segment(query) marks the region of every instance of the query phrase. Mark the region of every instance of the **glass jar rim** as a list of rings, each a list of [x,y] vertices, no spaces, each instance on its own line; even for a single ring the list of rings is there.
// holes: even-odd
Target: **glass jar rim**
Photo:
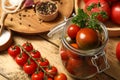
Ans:
[[[62,37],[62,42],[65,47],[73,52],[74,52],[79,55],[84,56],[92,56],[97,55],[101,53],[101,50],[102,52],[108,40],[108,32],[106,26],[101,22],[98,23],[100,24],[102,29],[104,33],[104,41],[101,46],[93,49],[87,50],[77,49],[69,45],[69,44],[66,40],[65,38],[67,26],[68,26],[70,22],[73,17],[71,18],[69,18],[64,26]]]

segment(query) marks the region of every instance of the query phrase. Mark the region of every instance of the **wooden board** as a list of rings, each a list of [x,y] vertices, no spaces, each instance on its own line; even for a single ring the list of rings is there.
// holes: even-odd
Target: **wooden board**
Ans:
[[[33,8],[20,11],[20,12],[14,14],[10,14],[8,15],[6,20],[5,21],[5,25],[10,29],[17,32],[29,34],[39,33],[48,31],[52,28],[54,27],[59,23],[64,20],[64,17],[67,17],[68,18],[71,14],[73,10],[73,4],[74,6],[73,0],[54,0],[58,2],[57,3],[59,7],[59,14],[55,20],[50,22],[41,22],[35,13],[34,9]],[[33,0],[36,2],[39,0]],[[0,13],[2,12],[0,7]],[[0,4],[1,2],[1,0],[0,0]]]
[[[120,36],[120,25],[116,24],[111,21],[107,21],[109,22],[103,23],[105,24],[108,31],[110,37],[113,37]],[[84,9],[85,4],[83,0],[75,0],[75,11],[77,14],[77,9],[80,8]]]

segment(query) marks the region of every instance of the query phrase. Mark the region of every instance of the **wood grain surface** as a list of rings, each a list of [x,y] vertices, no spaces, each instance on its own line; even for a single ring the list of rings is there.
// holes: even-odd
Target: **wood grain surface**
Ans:
[[[8,15],[6,21],[5,19],[5,24],[8,28],[12,30],[20,33],[31,34],[39,33],[48,31],[52,28],[54,27],[59,23],[64,20],[64,17],[67,17],[68,18],[71,14],[73,10],[74,5],[73,0],[54,0],[57,2],[59,9],[59,14],[55,20],[50,22],[42,22],[37,16],[35,12],[34,8],[27,9],[29,8],[20,11],[14,14],[10,14]],[[0,16],[2,12],[1,8],[0,7]],[[40,0],[34,0],[36,2]],[[0,0],[0,4],[1,2],[1,0]]]
[[[15,33],[13,33],[13,37],[14,43],[12,44],[18,44],[22,45],[24,42],[28,41],[32,43],[35,49],[39,50],[41,53],[42,57],[43,57],[47,58],[50,62],[50,64],[56,66],[58,70],[59,73],[62,72],[66,74],[68,78],[68,80],[77,80],[75,79],[74,79],[68,75],[63,66],[61,62],[60,56],[59,53],[59,46],[61,43],[61,34],[58,33],[53,36],[52,38],[49,38],[45,35],[47,35],[47,33],[43,33],[38,35],[31,36],[33,37],[26,35],[28,36],[24,35],[20,35]],[[119,80],[120,78],[120,74],[119,72],[120,68],[120,64],[116,58],[115,53],[115,48],[117,44],[120,40],[120,38],[110,38],[106,46],[107,51],[106,55],[109,63],[110,64],[110,68],[104,72],[99,74],[98,74],[92,78],[86,80]],[[0,73],[4,73],[4,75],[8,77],[11,80],[30,80],[30,76],[25,73],[24,72],[22,68],[16,64],[15,60],[8,55],[7,50],[5,51],[0,52]],[[8,80],[3,78],[5,77],[0,77],[0,80]]]

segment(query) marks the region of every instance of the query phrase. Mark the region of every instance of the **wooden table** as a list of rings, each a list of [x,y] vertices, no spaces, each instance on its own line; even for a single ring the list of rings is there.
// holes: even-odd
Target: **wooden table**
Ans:
[[[56,34],[51,38],[46,37],[47,33],[48,32],[34,35],[30,36],[32,35],[23,35],[13,32],[13,38],[14,44],[19,44],[21,45],[27,41],[32,43],[35,49],[39,50],[40,51],[42,56],[46,58],[50,61],[50,64],[56,66],[60,74],[60,72],[62,72],[66,74],[68,78],[68,80],[75,80],[72,78],[68,75],[67,74],[61,62],[59,52],[59,45],[61,44],[60,35],[61,35],[60,33]],[[110,63],[110,68],[104,72],[99,74],[98,74],[92,78],[87,80],[120,80],[120,64],[116,58],[115,53],[115,49],[117,44],[120,40],[120,38],[118,37],[116,38],[109,38],[109,40],[106,46],[106,54],[108,61],[109,65]],[[0,73],[3,74],[4,74],[4,76],[0,75],[0,80],[7,80],[6,76],[9,77],[10,80],[30,80],[30,76],[29,76],[26,74],[24,72],[22,68],[16,64],[15,60],[8,55],[7,50],[0,52]],[[8,18],[8,19],[12,19],[10,18],[12,17]],[[19,26],[18,24],[17,27]],[[61,0],[63,1],[65,0]],[[16,18],[18,18],[17,16]],[[14,24],[16,24],[15,22]],[[10,23],[11,25],[11,22]]]
[[[62,72],[66,74],[68,78],[68,80],[75,80],[72,78],[68,75],[67,74],[61,62],[59,54],[59,46],[61,43],[60,37],[60,33],[56,34],[51,38],[49,38],[46,36],[47,32],[46,33],[42,33],[38,35],[33,35],[31,36],[27,35],[23,35],[16,33],[13,32],[13,36],[14,44],[18,44],[22,45],[24,42],[28,41],[32,43],[35,49],[39,50],[40,51],[42,56],[46,58],[50,61],[50,64],[56,66],[59,72]],[[87,80],[120,80],[120,64],[116,58],[115,53],[115,49],[116,45],[120,40],[120,38],[109,38],[109,40],[106,47],[107,48],[107,52],[106,54],[108,61],[110,65],[110,68],[104,72],[96,75],[96,76],[90,79]],[[0,73],[4,73],[4,75],[9,77],[10,79],[11,80],[30,80],[30,76],[28,76],[28,75],[24,73],[23,69],[17,65],[13,58],[12,58],[8,55],[7,50],[5,51],[0,52]],[[0,80],[7,80],[6,78],[1,75],[0,78]]]

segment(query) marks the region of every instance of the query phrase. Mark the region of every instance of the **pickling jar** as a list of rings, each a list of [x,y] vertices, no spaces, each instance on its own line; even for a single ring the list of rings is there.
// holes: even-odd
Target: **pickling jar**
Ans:
[[[108,33],[106,27],[103,23],[99,23],[102,29],[100,36],[101,35],[102,35],[101,40],[101,45],[98,47],[93,49],[87,50],[83,50],[72,47],[69,43],[68,39],[66,39],[68,35],[67,34],[67,29],[70,24],[71,24],[71,19],[73,18],[71,18],[67,20],[66,24],[65,24],[62,32],[62,36],[61,40],[62,44],[60,48],[60,54],[62,62],[63,65],[69,75],[75,78],[80,79],[86,79],[90,78],[94,76],[98,73],[100,73],[104,71],[109,68],[109,63],[108,65],[107,59],[105,55],[105,47],[108,40]]]

